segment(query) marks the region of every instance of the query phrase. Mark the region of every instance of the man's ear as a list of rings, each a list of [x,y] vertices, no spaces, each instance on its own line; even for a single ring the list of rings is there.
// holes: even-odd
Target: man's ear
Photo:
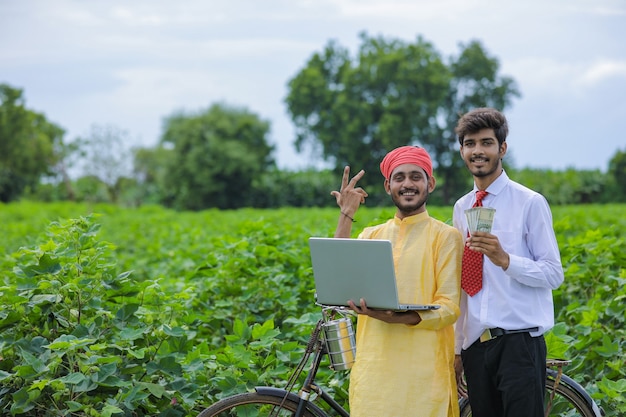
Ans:
[[[429,193],[432,193],[436,187],[436,181],[434,176],[430,176],[429,178],[428,176],[428,189]]]
[[[507,149],[507,143],[505,140],[500,146],[500,158],[503,158],[505,156]]]
[[[390,195],[391,193],[389,179],[385,179],[384,182],[384,188],[386,192],[386,193]]]

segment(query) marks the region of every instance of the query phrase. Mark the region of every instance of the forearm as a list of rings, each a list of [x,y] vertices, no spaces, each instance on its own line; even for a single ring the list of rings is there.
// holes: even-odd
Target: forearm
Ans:
[[[351,233],[353,220],[353,216],[351,216],[347,213],[341,212],[339,216],[337,227],[334,236],[336,238],[347,238],[351,237]]]
[[[392,316],[392,321],[389,323],[395,323],[409,325],[413,326],[418,324],[422,321],[421,317],[417,311],[409,311],[405,312],[395,312]]]
[[[409,325],[413,326],[419,324],[422,320],[420,315],[417,311],[395,312],[391,310],[373,310],[369,309],[365,314],[370,317],[392,324],[400,324]],[[361,314],[364,314],[362,311]]]
[[[350,308],[359,315],[365,315],[371,318],[383,321],[387,323],[394,324],[416,325],[420,323],[422,319],[419,313],[416,311],[396,312],[392,310],[387,310],[369,309],[363,299],[361,299],[359,305],[355,304],[352,300],[348,302]]]
[[[533,287],[556,289],[561,285],[564,279],[564,275],[562,265],[559,260],[555,259],[535,261],[531,259],[519,256],[511,256],[510,264],[506,271],[507,275],[521,284]]]

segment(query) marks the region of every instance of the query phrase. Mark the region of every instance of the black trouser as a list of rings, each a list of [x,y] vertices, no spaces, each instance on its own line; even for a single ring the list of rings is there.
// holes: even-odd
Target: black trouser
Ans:
[[[507,334],[485,342],[477,341],[461,353],[465,375],[468,387],[468,393],[473,417],[544,417],[544,396],[546,377],[546,346],[544,336],[532,337],[527,333]]]

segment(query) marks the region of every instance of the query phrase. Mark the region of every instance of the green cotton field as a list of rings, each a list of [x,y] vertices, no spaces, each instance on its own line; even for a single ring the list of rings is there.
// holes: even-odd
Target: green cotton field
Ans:
[[[130,209],[113,206],[64,203],[48,204],[23,202],[0,206],[0,298],[0,415],[58,416],[62,415],[113,416],[194,416],[217,399],[261,385],[283,386],[297,363],[315,323],[322,315],[313,301],[313,279],[308,250],[308,236],[333,236],[338,209],[296,209],[177,212],[153,206]],[[554,225],[565,271],[565,283],[554,293],[557,325],[548,336],[549,356],[573,360],[564,371],[587,389],[610,417],[626,414],[626,205],[553,206]],[[347,373],[330,371],[324,364],[319,378],[339,402],[347,402]],[[363,207],[357,212],[354,235],[363,227],[391,218],[395,209]],[[429,215],[451,224],[452,207],[429,207]]]

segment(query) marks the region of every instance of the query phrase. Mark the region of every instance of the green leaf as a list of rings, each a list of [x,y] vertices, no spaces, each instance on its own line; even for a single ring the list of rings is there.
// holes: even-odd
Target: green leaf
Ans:
[[[273,330],[274,330],[274,323],[271,319],[266,321],[261,325],[255,324],[252,328],[252,338],[255,339],[259,339],[263,337],[264,335]]]
[[[116,406],[111,405],[107,404],[103,408],[101,412],[101,416],[104,417],[111,417],[113,414],[122,413],[125,411]]]
[[[40,358],[33,355],[25,350],[21,349],[21,355],[24,360],[23,364],[15,367],[16,372],[15,375],[26,379],[30,379],[45,372],[48,368],[46,363]]]
[[[20,414],[25,413],[34,409],[36,405],[36,401],[39,397],[42,392],[37,389],[28,389],[27,387],[23,387],[14,393],[12,395],[11,413],[16,414]]]
[[[52,350],[73,350],[81,348],[86,347],[94,343],[97,340],[90,338],[78,338],[72,335],[62,335],[49,344],[44,346]]]
[[[101,365],[99,368],[98,373],[97,371],[96,381],[101,382],[114,375],[117,373],[117,367],[116,363],[112,362],[110,363],[106,363]]]
[[[31,277],[48,274],[52,274],[53,275],[59,273],[62,269],[61,265],[57,258],[52,258],[49,254],[45,254],[40,257],[37,265],[32,265],[22,268],[22,270],[27,277]]]
[[[85,378],[83,381],[73,386],[73,391],[77,393],[84,392],[89,392],[97,389],[98,385],[93,379],[89,378]]]
[[[598,388],[606,395],[613,400],[620,400],[623,402],[626,397],[626,379],[622,379],[615,381],[610,380],[604,377],[602,380],[597,383]]]
[[[122,308],[117,311],[116,318],[117,320],[125,322],[130,320],[132,318],[139,308],[139,304],[125,304]]]
[[[84,374],[76,372],[75,372],[61,378],[59,379],[63,382],[68,384],[72,384],[74,385],[82,383],[87,378]]]
[[[608,358],[615,356],[619,351],[619,341],[615,340],[614,342],[608,335],[605,334],[602,339],[602,345],[595,348],[596,352],[603,357]]]
[[[13,310],[14,311],[7,311],[9,312],[3,311],[2,313],[4,316],[2,320],[0,322],[0,331],[3,331],[5,328],[10,327],[19,322],[23,319],[23,315],[18,312]]]
[[[545,334],[545,338],[548,349],[548,358],[562,359],[568,357],[568,352],[574,340],[571,336],[567,335],[567,327],[565,323],[556,323],[554,327],[549,332]]]
[[[173,328],[166,325],[164,325],[163,328],[164,333],[169,336],[176,337],[180,337],[185,336],[185,331],[183,328],[179,327],[173,327]]]
[[[242,320],[238,319],[236,319],[233,325],[233,331],[234,335],[238,336],[240,340],[245,340],[247,339],[246,335],[248,332],[248,326]]]
[[[47,379],[41,379],[43,380],[36,381],[32,383],[30,389],[37,389],[40,391],[41,391],[45,388],[50,385],[50,381]]]
[[[128,327],[123,329],[122,329],[119,334],[119,338],[122,340],[127,340],[131,341],[136,340],[142,337],[147,330],[145,327],[140,327],[134,328]]]
[[[137,385],[141,388],[146,389],[154,396],[158,398],[160,398],[166,393],[166,389],[161,385],[152,383],[140,382]]]
[[[52,304],[61,302],[63,298],[61,295],[57,294],[38,294],[31,297],[30,301],[33,305],[44,304]]]
[[[181,365],[177,363],[175,358],[172,356],[162,357],[158,362],[151,362],[147,364],[147,368],[148,374],[153,374],[157,372],[160,372],[170,376],[180,376],[182,373],[182,369]]]
[[[85,408],[84,405],[78,402],[72,401],[66,401],[65,404],[70,412],[75,412],[83,410]]]

